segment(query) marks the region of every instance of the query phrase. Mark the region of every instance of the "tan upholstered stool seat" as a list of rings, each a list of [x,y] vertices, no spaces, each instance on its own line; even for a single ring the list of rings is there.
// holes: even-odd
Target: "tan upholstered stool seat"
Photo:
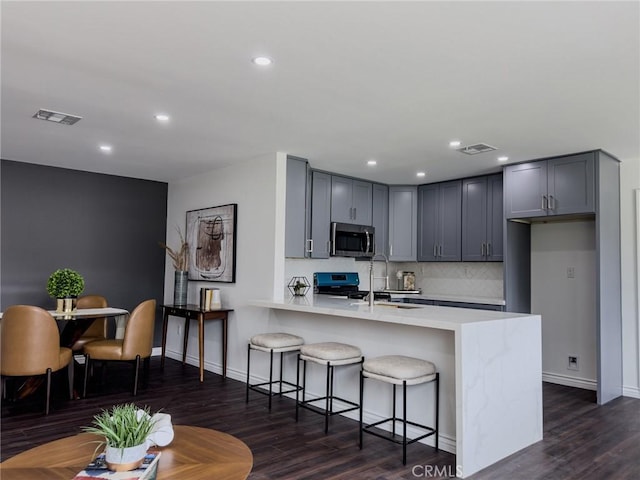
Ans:
[[[332,342],[310,344],[302,346],[300,350],[300,359],[311,361],[325,365],[329,363],[332,365],[343,365],[361,362],[362,358],[362,353],[359,348],[348,344]]]
[[[253,349],[270,352],[273,348],[274,352],[294,351],[299,349],[304,343],[304,339],[299,336],[291,334],[278,332],[279,333],[265,333],[252,336],[250,340],[250,345]]]
[[[363,364],[363,376],[372,378],[389,383],[401,385],[405,380],[408,385],[414,385],[431,381],[435,379],[436,369],[435,365],[431,362],[425,360],[399,355],[391,355],[373,358],[366,360]]]

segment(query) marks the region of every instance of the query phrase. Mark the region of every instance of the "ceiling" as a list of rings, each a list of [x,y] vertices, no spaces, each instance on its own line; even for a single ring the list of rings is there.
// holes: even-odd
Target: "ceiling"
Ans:
[[[507,163],[600,148],[625,161],[640,161],[640,13],[639,2],[239,2],[10,2],[1,2],[1,156],[6,159],[169,182],[281,151],[307,158],[313,167],[391,184],[418,184],[498,171],[500,154],[510,157]],[[31,118],[40,107],[84,117],[71,127]],[[482,142],[497,147],[496,151],[467,156],[448,146],[456,138],[463,146]],[[262,69],[250,61],[259,54],[273,58],[273,65]],[[153,118],[160,111],[172,117],[163,125]],[[101,153],[97,147],[104,142],[113,146],[111,154]],[[365,165],[370,158],[377,161],[375,168]],[[420,169],[428,174],[421,179],[415,177]]]

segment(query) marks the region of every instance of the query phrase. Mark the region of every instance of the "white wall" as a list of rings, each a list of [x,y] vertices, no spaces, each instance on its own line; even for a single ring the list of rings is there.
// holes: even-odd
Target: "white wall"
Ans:
[[[234,309],[230,316],[228,336],[228,376],[242,379],[246,372],[246,343],[249,337],[266,329],[270,312],[245,305],[248,300],[258,298],[271,298],[273,294],[275,263],[282,269],[284,228],[279,224],[277,205],[283,204],[283,199],[278,199],[278,161],[276,153],[266,156],[175,182],[169,184],[168,198],[167,243],[174,246],[178,243],[176,227],[180,227],[184,233],[186,211],[232,203],[238,203],[237,221],[236,280],[235,284],[211,282],[189,282],[188,303],[198,303],[198,294],[200,287],[220,287],[223,306]],[[205,324],[205,369],[221,373],[221,358],[220,323],[213,321]],[[171,358],[181,358],[182,321],[171,316],[168,330],[167,355]],[[197,329],[194,323],[191,327],[188,351],[188,362],[197,365]],[[165,285],[165,303],[173,303],[173,267],[167,262]],[[279,259],[275,253],[277,244],[282,252]]]
[[[542,368],[546,380],[587,388],[595,389],[597,353],[596,346],[596,274],[595,221],[570,221],[567,222],[540,223],[531,225],[531,297],[532,313],[542,314],[542,343],[543,347]],[[568,369],[568,355],[578,356],[578,371]],[[568,268],[574,268],[575,278],[568,278]]]
[[[640,289],[638,273],[638,257],[640,253],[640,240],[637,233],[637,226],[640,221],[636,205],[635,190],[640,189],[640,159],[634,159],[621,162],[621,255],[622,297],[623,373],[623,395],[640,398]]]

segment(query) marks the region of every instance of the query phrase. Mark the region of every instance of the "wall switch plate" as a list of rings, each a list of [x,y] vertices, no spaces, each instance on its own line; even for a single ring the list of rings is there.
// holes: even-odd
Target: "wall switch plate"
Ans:
[[[568,359],[567,369],[572,370],[578,371],[579,369],[579,357],[575,355],[570,355],[569,354]]]
[[[575,278],[575,268],[573,267],[567,267],[567,278]]]

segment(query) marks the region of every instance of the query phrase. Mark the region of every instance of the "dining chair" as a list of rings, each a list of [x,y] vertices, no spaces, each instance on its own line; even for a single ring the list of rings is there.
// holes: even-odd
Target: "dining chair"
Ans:
[[[137,394],[140,360],[144,360],[144,367],[145,375],[148,375],[150,355],[152,351],[156,305],[156,301],[152,299],[144,301],[137,306],[131,314],[127,322],[123,339],[117,339],[97,340],[84,345],[85,361],[85,366],[83,390],[83,397],[86,397],[88,377],[91,369],[91,362],[96,360],[104,362],[113,361],[130,362],[134,364],[133,396]]]
[[[73,378],[74,374],[71,348],[60,347],[60,337],[57,324],[53,317],[45,310],[35,306],[15,305],[9,307],[3,314],[0,324],[0,371],[3,390],[5,377],[46,375],[46,393],[45,414],[49,414],[50,406],[51,374],[67,367],[69,387],[69,396],[73,400]]]
[[[107,317],[101,317],[94,320],[89,327],[73,345],[71,350],[74,352],[81,352],[87,343],[94,341],[107,339]],[[106,308],[108,305],[105,297],[98,295],[88,295],[77,298],[77,309]]]

